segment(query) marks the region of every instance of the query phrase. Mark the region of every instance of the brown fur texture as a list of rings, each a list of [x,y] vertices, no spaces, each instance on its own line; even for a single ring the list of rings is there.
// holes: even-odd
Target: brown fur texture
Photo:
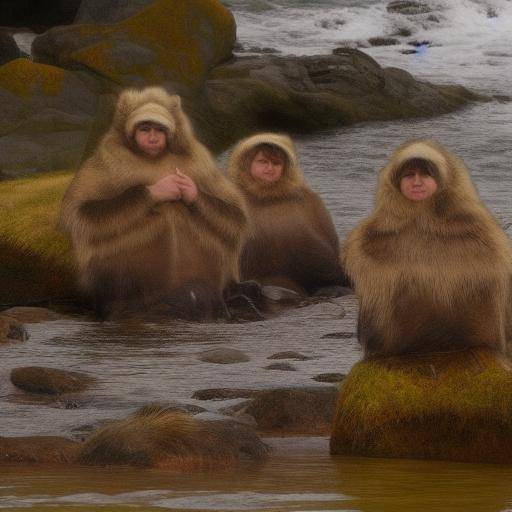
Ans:
[[[91,465],[127,464],[136,466],[155,467],[183,470],[232,465],[244,456],[257,460],[264,458],[268,454],[268,449],[251,427],[232,421],[199,421],[188,415],[158,406],[146,406],[129,418],[115,422],[102,428],[87,439],[78,457],[78,462]]]
[[[339,260],[339,241],[330,215],[319,196],[312,191],[304,181],[293,142],[288,136],[270,133],[261,133],[243,140],[234,149],[229,162],[229,176],[243,193],[248,203],[251,223],[250,235],[243,250],[241,265],[243,279],[254,279],[265,285],[278,285],[293,289],[301,293],[311,293],[320,287],[343,283],[344,277]],[[283,171],[283,175],[277,182],[269,184],[257,181],[251,176],[244,157],[249,150],[262,143],[272,144],[282,149],[287,156],[288,161]]]
[[[507,340],[510,336],[512,257],[510,242],[496,221],[479,199],[464,163],[433,140],[411,140],[397,149],[386,166],[381,170],[374,213],[350,233],[344,248],[344,263],[360,301],[359,324],[359,338],[367,356],[419,352],[441,351],[471,346],[487,346],[503,354],[507,349]],[[410,201],[401,194],[396,174],[404,162],[413,158],[420,158],[431,161],[437,168],[436,181],[439,189],[429,198],[420,202]]]
[[[97,304],[104,305],[111,311],[142,306],[167,298],[179,310],[181,297],[191,294],[204,310],[217,307],[223,292],[230,283],[239,279],[239,257],[246,230],[246,207],[242,196],[220,172],[207,149],[195,139],[189,120],[181,109],[180,97],[167,94],[162,88],[152,87],[141,90],[126,90],[119,97],[112,125],[93,155],[76,174],[63,200],[61,214],[61,225],[71,234],[81,290]],[[198,199],[191,207],[180,201],[154,202],[146,188],[177,168],[193,179],[199,191]],[[134,150],[132,136],[136,124],[143,120],[153,120],[165,125],[169,132],[169,151],[156,159],[151,159]]]

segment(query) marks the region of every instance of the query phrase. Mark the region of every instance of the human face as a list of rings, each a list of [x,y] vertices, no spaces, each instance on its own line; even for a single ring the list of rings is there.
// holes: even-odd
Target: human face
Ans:
[[[249,171],[252,177],[257,180],[267,183],[275,183],[281,178],[284,167],[284,163],[282,160],[268,157],[261,151],[259,151],[252,160]]]
[[[167,146],[167,136],[165,128],[154,124],[140,124],[136,129],[134,135],[134,139],[137,146],[144,154],[152,158],[155,158],[161,155],[165,150]]]
[[[400,181],[400,191],[406,198],[414,202],[419,202],[429,198],[435,193],[438,187],[437,183],[433,177],[417,169],[411,169],[403,175]]]

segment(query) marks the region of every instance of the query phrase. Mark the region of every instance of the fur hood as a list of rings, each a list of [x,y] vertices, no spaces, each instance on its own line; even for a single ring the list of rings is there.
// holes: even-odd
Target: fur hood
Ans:
[[[427,217],[459,218],[468,215],[491,220],[492,217],[480,200],[470,178],[468,170],[461,160],[449,152],[438,142],[428,139],[414,139],[403,144],[395,151],[386,165],[380,172],[374,213],[372,217],[380,222],[382,229],[398,230],[404,221],[410,221],[414,218]],[[434,164],[437,170],[435,178],[438,185],[437,191],[429,198],[420,202],[413,202],[404,197],[400,190],[398,172],[406,161],[417,158],[426,160]],[[387,226],[381,224],[386,222]]]
[[[228,167],[228,172],[231,179],[244,193],[255,198],[264,200],[269,199],[289,198],[289,197],[301,194],[305,186],[302,172],[299,166],[296,150],[291,138],[286,135],[273,133],[268,132],[257,134],[242,140],[235,146],[230,157]],[[264,143],[273,145],[278,147],[284,151],[288,159],[287,164],[280,179],[277,182],[269,184],[258,182],[250,175],[249,170],[243,168],[243,162],[245,154],[256,146]]]

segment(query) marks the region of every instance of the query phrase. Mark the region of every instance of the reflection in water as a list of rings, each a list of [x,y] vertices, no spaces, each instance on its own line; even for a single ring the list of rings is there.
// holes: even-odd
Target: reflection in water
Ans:
[[[451,512],[458,511],[484,512],[501,511],[512,505],[512,467],[424,461],[329,457],[326,438],[269,439],[274,449],[271,459],[262,467],[243,467],[233,470],[216,472],[214,479],[210,473],[183,475],[155,470],[136,470],[125,468],[75,468],[63,470],[58,468],[45,468],[44,474],[37,468],[1,468],[0,508],[58,506],[58,510],[80,510],[84,508],[108,506],[108,510],[127,510],[136,507],[145,509],[247,511],[303,511],[326,510],[378,512]]]

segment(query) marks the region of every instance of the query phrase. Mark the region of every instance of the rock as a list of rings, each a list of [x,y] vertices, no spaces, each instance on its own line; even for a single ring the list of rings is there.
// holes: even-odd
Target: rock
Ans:
[[[239,398],[249,398],[254,396],[259,392],[258,390],[240,389],[212,388],[214,389],[206,389],[198,390],[193,393],[192,398],[200,400],[221,400]]]
[[[356,338],[355,333],[349,332],[335,332],[333,333],[329,333],[322,336],[321,339],[332,339],[330,338],[339,339],[345,339]]]
[[[143,414],[146,411],[151,411],[157,408],[164,409],[170,412],[177,412],[186,413],[191,415],[195,415],[208,411],[204,408],[193,404],[187,404],[175,402],[171,402],[166,404],[162,404],[158,403],[150,404],[139,409],[139,413]]]
[[[8,33],[0,30],[0,66],[10,61],[21,57],[21,52],[16,43],[13,37]]]
[[[363,361],[354,366],[342,385],[337,404],[333,430],[330,443],[331,453],[356,456],[438,459],[467,462],[490,463],[512,463],[512,373],[510,362],[483,347],[453,352],[406,356]]]
[[[497,11],[492,6],[488,6],[487,11],[487,18],[497,18],[498,16]]]
[[[322,373],[312,377],[312,379],[318,382],[331,383],[335,383],[340,382],[345,379],[346,375],[345,374],[337,373]]]
[[[303,298],[300,294],[295,291],[282,287],[278,286],[266,285],[261,288],[263,296],[267,299],[277,302],[290,303],[295,303],[300,302]]]
[[[133,16],[152,3],[155,0],[110,0],[107,2],[104,0],[81,0],[79,7],[74,20],[75,24],[93,23],[100,24],[107,24],[116,23]]]
[[[189,416],[157,407],[153,410],[147,408],[124,420],[114,422],[102,428],[87,439],[78,457],[80,463],[91,465],[126,465],[165,468],[186,471],[197,469],[225,467],[236,463],[243,455],[255,460],[260,460],[267,455],[268,449],[251,428],[246,425],[232,421],[199,421]]]
[[[72,69],[86,69],[114,84],[125,86],[137,86],[163,84],[182,95],[189,96],[193,91],[197,92],[212,67],[226,61],[231,57],[236,35],[236,29],[232,13],[219,2],[211,0],[184,1],[180,0],[155,0],[143,10],[123,21],[106,25],[75,25],[53,28],[35,39],[32,46],[32,53],[37,62]]]
[[[431,42],[427,40],[425,40],[419,41],[415,40],[413,41],[409,41],[407,44],[410,46],[417,47],[415,48],[422,47],[427,47],[431,46]]]
[[[438,17],[434,15],[430,15],[427,17],[427,21],[430,21],[434,23],[440,23],[440,21]]]
[[[308,132],[319,129],[372,120],[386,120],[419,116],[430,116],[453,110],[471,101],[483,98],[459,86],[439,86],[417,81],[407,72],[393,68],[381,68],[375,60],[361,51],[349,48],[337,48],[332,55],[318,56],[274,56],[240,57],[214,69],[205,85],[205,107],[201,112],[191,113],[196,125],[205,136],[204,140],[211,147],[217,147],[221,141],[227,144],[256,129],[289,130]],[[228,134],[223,126],[231,126]]]
[[[387,6],[387,12],[393,12],[405,15],[412,15],[423,14],[431,12],[431,8],[426,4],[414,1],[399,0],[395,1],[391,1]]]
[[[245,362],[249,361],[250,359],[245,353],[239,350],[225,347],[221,347],[219,348],[211,349],[203,352],[198,355],[198,359],[204,362],[214,363],[219,364],[229,364]]]
[[[371,46],[388,46],[397,45],[401,43],[396,39],[391,37],[372,37],[374,38],[369,38],[368,41],[369,42]]]
[[[37,32],[42,32],[53,26],[72,23],[81,2],[81,0],[39,0],[35,2],[32,0],[2,0],[2,15],[1,24],[10,27],[18,27],[29,28]]]
[[[292,371],[296,371],[296,369],[292,364],[288,363],[274,363],[264,367],[264,369],[271,370]]]
[[[73,462],[81,446],[78,442],[63,438],[50,436],[36,436],[32,437],[0,437],[0,464],[29,463],[69,463]]]
[[[25,307],[20,306],[14,307],[1,312],[0,317],[6,315],[19,321],[25,323],[37,323],[58,320],[64,318],[63,316],[47,308],[35,307]]]
[[[0,168],[4,176],[16,177],[25,173],[50,169],[63,169],[70,166],[76,167],[83,156],[89,131],[92,127],[98,101],[97,80],[80,73],[66,71],[58,67],[35,63],[28,59],[20,58],[0,66],[0,158]]]
[[[15,341],[26,341],[29,337],[23,325],[17,319],[8,316],[3,313],[0,316],[0,343],[10,342]]]
[[[21,367],[11,370],[11,380],[12,384],[21,389],[28,392],[55,395],[65,393],[76,392],[85,390],[91,381],[91,377],[81,373],[61,370],[60,369],[40,367]]]
[[[307,356],[298,352],[292,351],[284,351],[273,354],[266,359],[291,359],[300,360],[302,361],[314,359],[313,357],[309,356]]]
[[[294,388],[269,390],[258,393],[255,398],[247,402],[233,407],[233,414],[248,414],[255,418],[259,430],[278,435],[297,434],[324,435],[330,431],[337,391],[334,386],[313,388]]]
[[[399,53],[406,55],[409,55],[418,53],[417,50],[413,50],[405,49],[407,50],[403,50]]]

